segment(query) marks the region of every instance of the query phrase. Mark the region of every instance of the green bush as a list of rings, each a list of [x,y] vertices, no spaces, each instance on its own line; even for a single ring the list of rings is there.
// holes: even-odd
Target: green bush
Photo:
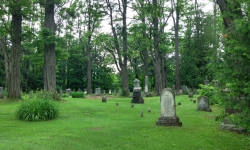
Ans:
[[[59,114],[59,110],[58,108],[53,101],[49,100],[26,100],[28,101],[24,101],[20,106],[17,111],[17,118],[22,120],[31,121],[43,121],[50,120],[57,117]]]
[[[84,98],[84,92],[72,92],[72,94],[71,92],[72,98]]]
[[[218,92],[217,91],[212,85],[206,85],[200,84],[199,87],[200,85],[200,89],[198,89],[198,91],[199,95],[206,96],[210,99],[209,100],[210,105],[217,104],[219,104],[219,97],[217,95]]]
[[[70,96],[67,94],[62,94],[62,96],[63,98],[68,97]]]
[[[124,96],[129,96],[130,94],[130,93],[129,89],[126,88],[121,90],[121,94],[119,95]]]

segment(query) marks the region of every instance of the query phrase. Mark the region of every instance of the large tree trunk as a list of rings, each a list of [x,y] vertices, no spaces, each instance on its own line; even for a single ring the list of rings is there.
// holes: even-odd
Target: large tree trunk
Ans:
[[[87,50],[87,93],[90,93],[91,95],[91,87],[92,77],[91,75],[92,67],[91,60],[92,62],[91,57],[91,49],[90,44],[91,36],[88,37]]]
[[[5,89],[8,89],[9,80],[10,70],[9,72],[10,65],[9,67],[10,63],[10,58],[8,57],[7,50],[5,46],[7,44],[3,44],[6,43],[2,41],[4,40],[0,39],[0,47],[2,50],[4,56],[4,60],[5,74]]]
[[[13,99],[17,99],[21,98],[20,79],[20,66],[21,48],[21,32],[22,22],[21,7],[19,1],[20,0],[16,0],[15,3],[15,5],[13,9],[12,20],[12,43],[10,64],[9,69],[10,73],[9,76],[8,93],[7,97]]]
[[[161,55],[164,55],[160,52],[159,47],[159,20],[157,15],[156,13],[153,17],[153,27],[154,25],[153,32],[153,38],[154,42],[153,44],[154,52],[155,56],[153,61],[154,65],[155,77],[155,91],[157,95],[161,94],[162,89],[165,87],[165,82],[163,76],[161,76],[165,73],[162,73],[163,69],[162,62],[164,57]],[[157,0],[153,0],[153,5],[156,10],[158,6],[157,1]]]
[[[127,33],[127,21],[126,23],[127,16],[126,18],[127,14],[127,0],[123,0],[123,11],[122,15],[123,23],[122,29],[123,45],[123,64],[121,66],[121,70],[122,70],[121,74],[122,78],[122,89],[125,90],[129,90],[128,81],[128,72],[127,68],[128,54],[128,50]]]
[[[44,90],[48,92],[56,92],[56,73],[55,54],[55,45],[53,41],[47,41],[45,42],[44,51]],[[55,34],[56,27],[54,19],[54,0],[46,0],[45,9],[45,22],[44,27],[50,30],[50,35],[46,35],[46,36],[50,36]],[[45,38],[46,40],[46,37]]]

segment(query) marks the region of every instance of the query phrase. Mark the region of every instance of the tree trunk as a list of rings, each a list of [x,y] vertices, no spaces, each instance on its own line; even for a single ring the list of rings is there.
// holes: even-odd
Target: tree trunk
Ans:
[[[92,78],[91,73],[92,69],[91,60],[92,62],[91,57],[91,51],[90,44],[91,36],[88,36],[87,51],[87,93],[91,94],[91,86]]]
[[[155,55],[153,62],[154,62],[155,80],[155,91],[157,95],[161,94],[162,89],[163,90],[165,83],[164,79],[162,75],[163,68],[162,63],[162,58],[165,58],[161,55],[164,55],[160,52],[159,47],[159,20],[157,15],[156,13],[153,17],[153,35],[154,44],[153,42],[154,53]],[[153,0],[153,5],[156,10],[158,6],[157,1],[157,0]]]
[[[45,45],[44,48],[44,90],[48,92],[56,92],[56,73],[55,54],[55,45],[54,41],[46,41],[44,45]],[[50,35],[46,35],[45,39],[49,36],[55,35],[56,25],[55,26],[54,15],[54,0],[46,0],[45,9],[45,22],[44,27],[50,30]]]
[[[8,93],[7,97],[13,99],[17,99],[21,98],[20,78],[20,67],[21,49],[21,34],[22,22],[21,7],[19,1],[20,0],[16,0],[15,3],[15,5],[13,9],[12,20],[12,39],[11,56],[9,69],[10,73],[9,75]]]
[[[5,89],[8,89],[9,80],[10,70],[9,72],[10,65],[9,67],[10,63],[10,58],[8,57],[7,50],[5,47],[5,45],[2,39],[0,39],[0,47],[2,50],[4,56],[4,60],[5,72]]]

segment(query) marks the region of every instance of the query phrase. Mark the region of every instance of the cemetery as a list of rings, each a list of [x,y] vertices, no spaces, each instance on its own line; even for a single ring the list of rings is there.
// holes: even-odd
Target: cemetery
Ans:
[[[250,2],[246,0],[237,1],[223,0],[146,0],[136,0],[132,1],[122,0],[89,1],[83,0],[45,0],[41,1],[23,0],[0,0],[0,150],[250,150],[250,35]]]

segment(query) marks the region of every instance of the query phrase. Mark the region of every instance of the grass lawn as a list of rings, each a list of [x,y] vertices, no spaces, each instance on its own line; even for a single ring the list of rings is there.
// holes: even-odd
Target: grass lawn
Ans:
[[[248,135],[239,134],[232,132],[219,129],[220,122],[215,122],[215,118],[219,113],[217,106],[212,106],[212,112],[196,111],[197,104],[191,102],[187,95],[176,96],[176,103],[181,102],[181,106],[176,106],[177,110],[177,115],[182,123],[183,127],[167,127],[155,125],[160,115],[160,97],[148,97],[144,98],[146,104],[135,104],[133,108],[131,106],[131,98],[122,98],[108,97],[106,104],[101,102],[101,98],[96,99],[84,98],[86,99],[76,98],[65,98],[66,101],[60,102],[55,102],[59,105],[60,113],[58,118],[50,121],[40,122],[29,122],[17,120],[15,116],[16,111],[21,102],[12,102],[0,101],[0,150],[79,150],[142,150],[232,150],[250,150],[250,139]],[[144,117],[140,117],[140,111],[144,111]],[[150,113],[147,112],[148,108],[152,109]],[[118,101],[119,106],[115,106]]]

